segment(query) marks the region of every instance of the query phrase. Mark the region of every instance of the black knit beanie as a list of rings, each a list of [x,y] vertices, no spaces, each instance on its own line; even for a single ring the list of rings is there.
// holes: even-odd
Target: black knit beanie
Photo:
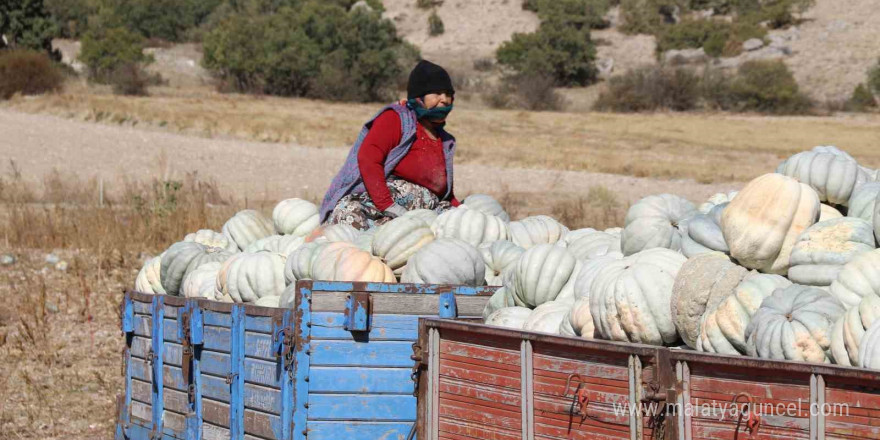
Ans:
[[[415,67],[410,74],[407,87],[408,99],[419,98],[429,93],[441,91],[450,91],[454,93],[451,79],[447,71],[440,66],[423,59]]]

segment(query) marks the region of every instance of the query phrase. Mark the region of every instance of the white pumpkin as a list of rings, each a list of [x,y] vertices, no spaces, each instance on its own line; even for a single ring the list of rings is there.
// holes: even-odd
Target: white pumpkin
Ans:
[[[799,237],[792,250],[788,278],[798,284],[814,286],[830,286],[844,266],[859,254],[875,249],[875,240],[872,226],[862,218],[843,217],[817,223],[805,230]]]
[[[596,338],[594,320],[591,313],[589,297],[583,297],[576,300],[571,308],[566,320],[568,324],[572,329],[575,335],[585,339],[592,339]]]
[[[280,307],[280,300],[281,300],[280,296],[268,296],[257,299],[254,303],[254,305],[264,307],[269,307],[276,308]]]
[[[490,196],[485,194],[471,194],[462,201],[467,207],[487,214],[501,218],[504,222],[509,222],[510,220],[509,214],[505,211],[503,207],[497,200]]]
[[[249,209],[238,212],[224,224],[222,231],[230,240],[236,244],[239,249],[244,250],[248,245],[257,240],[275,234],[273,222],[257,211]]]
[[[372,251],[373,242],[378,228],[372,228],[361,232],[360,234],[355,240],[353,244],[360,249],[368,252]]]
[[[857,366],[862,368],[866,368],[876,370],[880,369],[880,320],[873,323],[862,338],[859,348],[859,360]]]
[[[509,268],[513,268],[519,258],[525,250],[509,241],[503,240],[481,244],[479,247],[483,260],[486,266],[486,284],[492,286],[502,285],[502,274]]]
[[[500,218],[465,206],[461,206],[446,211],[439,216],[430,227],[437,238],[455,238],[460,239],[476,247],[483,243],[508,239],[508,225]]]
[[[482,317],[484,321],[493,313],[497,310],[508,307],[514,307],[515,303],[507,288],[501,287],[490,297],[482,314]]]
[[[870,182],[858,186],[853,192],[848,204],[847,216],[861,218],[871,223],[874,216],[876,201],[880,193],[880,182]]]
[[[625,219],[625,226],[621,238],[621,245],[624,255],[631,255],[644,250],[654,248],[664,248],[677,251],[681,249],[681,237],[677,229],[678,223],[697,212],[692,203],[678,196],[666,194],[645,197],[630,207]]]
[[[331,281],[370,282],[393,283],[397,281],[392,269],[388,266],[380,259],[372,255],[368,252],[355,247],[341,251]]]
[[[232,298],[228,296],[215,297],[215,291],[216,279],[223,264],[219,262],[212,262],[203,265],[194,270],[190,271],[185,277],[181,289],[181,296],[192,298],[202,298],[224,302],[232,302]]]
[[[604,266],[592,284],[590,292],[590,305],[597,332],[603,339],[659,345],[671,345],[679,339],[670,311],[672,292],[675,279],[686,259],[680,253],[664,248],[652,248],[617,261],[613,261]]]
[[[712,252],[688,259],[681,268],[675,280],[671,300],[671,308],[672,318],[676,328],[683,341],[690,347],[696,348],[699,336],[702,317],[706,310],[716,307],[720,302],[732,294],[736,288],[748,273],[746,269],[731,262],[726,255],[716,252]]]
[[[160,277],[165,292],[170,295],[178,295],[183,279],[188,272],[197,268],[203,264],[211,262],[222,262],[234,255],[219,248],[210,248],[194,242],[177,242],[166,250],[161,260]]]
[[[292,309],[296,306],[295,302],[297,296],[299,292],[296,286],[296,283],[291,283],[284,289],[280,297],[279,302],[279,307],[281,308]]]
[[[820,222],[832,219],[837,218],[843,217],[843,214],[835,208],[831,206],[825,204],[821,204],[820,208],[820,212],[819,221]]]
[[[683,220],[679,223],[678,228],[682,236],[681,250],[684,255],[690,258],[699,255],[712,252],[716,252],[729,253],[729,248],[726,243],[720,226],[722,213],[727,203],[716,205],[708,214],[697,214]]]
[[[616,255],[623,256],[621,249],[621,237],[599,231],[583,234],[578,238],[567,245],[567,249],[579,260],[589,260],[611,254]]]
[[[435,211],[426,209],[418,209],[414,210],[408,211],[401,217],[415,218],[424,221],[427,225],[432,225],[434,221],[438,218],[438,214]]]
[[[422,247],[436,239],[429,225],[423,221],[415,218],[402,216],[380,226],[375,233],[371,247],[373,255],[382,258],[392,270],[402,269],[406,264],[409,258]]]
[[[871,179],[852,157],[846,154],[839,154],[814,150],[798,153],[782,162],[777,169],[777,173],[795,178],[800,182],[811,186],[817,193],[820,201],[826,201],[832,204],[847,206],[853,191],[857,186]]]
[[[161,282],[161,254],[146,261],[144,265],[137,275],[135,283],[135,290],[142,293],[155,294],[166,294]]]
[[[745,331],[764,299],[772,294],[776,289],[788,287],[793,283],[779,275],[751,272],[737,285],[732,294],[723,299],[717,306],[707,308],[701,319],[700,328],[700,334],[695,348],[700,351],[730,355],[747,354],[747,343]]]
[[[272,213],[272,217],[275,229],[278,234],[300,236],[304,237],[308,235],[320,225],[320,217],[318,208],[315,204],[308,201],[296,198],[291,198],[280,202],[275,206]]]
[[[583,262],[581,267],[574,279],[573,290],[574,299],[577,300],[584,298],[589,298],[592,285],[595,279],[606,265],[611,262],[620,260],[623,258],[622,254],[610,254]]]
[[[597,230],[593,228],[583,228],[579,229],[573,230],[568,231],[562,239],[555,244],[564,247],[568,247],[572,243],[583,237],[597,232]]]
[[[287,284],[293,283],[297,280],[312,279],[312,265],[320,250],[329,245],[329,243],[305,243],[289,254],[287,259],[284,273]]]
[[[865,296],[880,296],[880,250],[873,250],[868,252],[864,252],[856,256],[841,269],[837,277],[830,287],[830,293],[844,304],[847,308],[857,306]]]
[[[484,323],[487,325],[507,328],[521,330],[526,321],[532,313],[532,310],[524,307],[507,307],[495,311],[490,315],[486,319]]]
[[[877,202],[875,202],[874,214],[873,218],[873,222],[875,237],[878,243],[880,243],[880,194],[878,194]]]
[[[330,225],[323,225],[313,230],[305,240],[307,242],[327,242],[331,243],[336,242],[340,242],[355,243],[362,232],[348,224],[334,224]]]
[[[284,255],[263,251],[264,252],[236,254],[222,265],[218,273],[215,288],[215,296],[221,296],[229,295],[235,303],[248,302],[254,302],[260,298],[271,296],[280,296],[285,288],[284,269],[286,259]]]
[[[831,341],[831,351],[834,363],[846,366],[859,366],[859,348],[863,338],[870,327],[880,316],[880,297],[870,296],[864,298],[858,306],[850,308],[836,321],[832,330]]]
[[[724,238],[730,249],[730,255],[745,267],[767,273],[786,274],[789,266],[791,250],[799,235],[807,228],[817,221],[819,214],[819,201],[816,192],[810,187],[791,178],[778,174],[766,174],[751,181],[745,187],[723,211],[721,225]]]
[[[202,229],[193,233],[187,234],[184,238],[183,242],[195,242],[210,247],[221,248],[229,252],[235,253],[240,251],[237,244],[228,237],[225,234],[208,229]]]
[[[540,244],[527,250],[521,255],[512,271],[512,285],[507,287],[512,289],[513,296],[517,305],[533,308],[557,298],[576,273],[577,260],[567,249],[550,244]]]
[[[717,193],[711,196],[706,202],[702,204],[698,207],[698,211],[703,214],[708,214],[715,206],[729,203],[737,195],[737,191],[726,193]]]
[[[255,241],[246,247],[244,251],[252,253],[254,252],[267,251],[281,254],[288,255],[304,244],[304,237],[293,235],[272,235]]]
[[[620,237],[622,236],[623,228],[617,227],[613,227],[611,228],[606,229],[602,232]]]
[[[832,325],[845,311],[844,306],[824,290],[808,286],[793,285],[783,289],[778,289],[763,301],[746,330],[747,342],[747,351],[750,356],[772,359],[823,363],[829,361]]]
[[[544,333],[557,334],[565,316],[569,313],[572,304],[565,302],[551,301],[541,305],[534,309],[523,325],[523,330]]]
[[[337,266],[343,252],[352,249],[358,249],[353,243],[340,241],[329,243],[325,246],[321,247],[312,257],[310,270],[312,278],[316,280],[329,281],[336,280],[336,274]]]
[[[485,264],[479,251],[473,246],[462,240],[454,238],[438,238],[419,249],[409,260],[401,276],[401,283],[423,283],[479,286],[485,284]]]
[[[534,246],[541,244],[555,244],[564,238],[569,231],[566,227],[551,217],[545,215],[529,216],[519,221],[511,222],[509,226],[510,241],[527,250]]]

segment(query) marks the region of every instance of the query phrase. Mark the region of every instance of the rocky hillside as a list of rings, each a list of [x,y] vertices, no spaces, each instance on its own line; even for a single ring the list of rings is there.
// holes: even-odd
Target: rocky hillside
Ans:
[[[865,80],[866,72],[880,57],[880,38],[876,37],[880,24],[880,11],[875,0],[848,0],[844,7],[838,0],[817,0],[816,5],[803,16],[804,20],[799,26],[769,33],[766,44],[753,46],[741,56],[717,62],[724,67],[735,67],[747,60],[777,58],[785,60],[806,92],[815,98],[823,101],[846,99],[857,84]],[[436,9],[445,26],[445,34],[429,37],[427,19],[431,11],[416,7],[416,0],[384,0],[387,17],[393,20],[404,38],[420,47],[424,56],[459,70],[471,69],[475,60],[493,57],[495,49],[515,32],[531,32],[539,23],[535,13],[522,10],[520,0],[446,0]],[[603,66],[611,67],[613,73],[620,73],[635,66],[656,63],[654,37],[642,35],[632,36],[622,34],[613,28],[594,32],[593,37],[600,41],[598,56]],[[699,59],[701,55],[685,52],[685,58]],[[616,23],[616,11],[611,11],[610,22]]]

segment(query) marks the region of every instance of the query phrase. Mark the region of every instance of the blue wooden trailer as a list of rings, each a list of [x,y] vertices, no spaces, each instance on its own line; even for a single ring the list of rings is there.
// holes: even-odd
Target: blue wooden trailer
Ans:
[[[417,419],[413,371],[413,345],[418,339],[418,317],[462,318],[479,317],[495,287],[304,281],[297,281],[297,302],[293,309],[270,308],[168,296],[126,292],[122,305],[122,329],[126,338],[123,359],[125,390],[118,400],[116,439],[206,439],[352,440],[407,439]]]

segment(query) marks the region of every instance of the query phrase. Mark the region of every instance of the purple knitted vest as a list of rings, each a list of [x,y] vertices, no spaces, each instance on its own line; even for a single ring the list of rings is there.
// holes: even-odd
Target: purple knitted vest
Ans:
[[[320,216],[322,223],[326,221],[340,200],[348,194],[358,194],[366,191],[358,165],[358,152],[375,119],[385,111],[390,109],[395,111],[401,120],[402,128],[402,134],[401,143],[392,149],[387,156],[384,166],[385,178],[389,177],[396,166],[408,153],[416,138],[417,121],[415,112],[406,105],[392,104],[379,111],[361,130],[357,140],[351,149],[341,169],[333,179],[321,205]],[[452,192],[453,184],[453,159],[455,147],[455,138],[440,128],[438,133],[443,141],[443,149],[446,167],[447,183],[447,189],[443,199],[447,199]]]

